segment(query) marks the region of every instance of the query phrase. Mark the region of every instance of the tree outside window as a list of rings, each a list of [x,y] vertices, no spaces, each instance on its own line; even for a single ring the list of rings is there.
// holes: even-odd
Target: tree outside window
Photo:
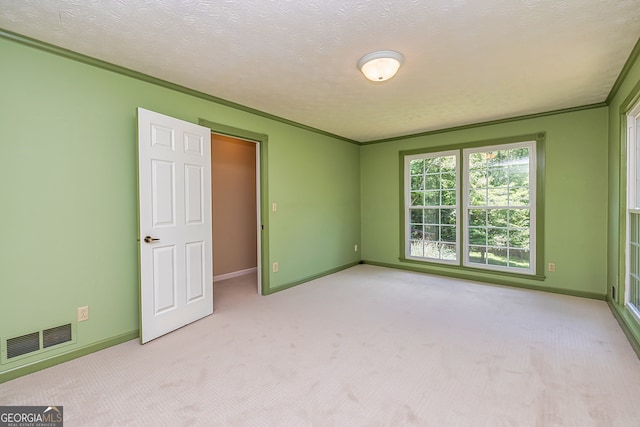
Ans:
[[[537,151],[536,140],[464,148],[404,155],[404,215],[405,231],[404,254],[408,260],[454,264],[461,266],[535,274]]]

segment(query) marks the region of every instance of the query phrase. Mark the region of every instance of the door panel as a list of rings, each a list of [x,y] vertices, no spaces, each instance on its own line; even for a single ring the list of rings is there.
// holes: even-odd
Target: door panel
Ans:
[[[201,166],[193,165],[185,165],[185,176],[186,218],[186,223],[192,225],[203,223],[203,205],[204,201],[203,186],[203,169]]]
[[[174,163],[165,161],[152,160],[152,176],[151,181],[152,187],[153,227],[168,226],[175,226],[175,186],[175,180]]]
[[[153,258],[153,284],[154,306],[154,314],[159,314],[176,308],[176,271],[175,246],[168,246],[166,247],[156,247],[152,248]]]
[[[140,236],[141,312],[141,343],[146,342],[208,315],[213,312],[212,263],[210,129],[139,108],[138,120]]]
[[[203,270],[204,264],[203,260],[205,252],[204,247],[204,242],[188,243],[186,247],[187,283],[187,303],[191,303],[201,298],[205,295],[204,276],[204,272]]]

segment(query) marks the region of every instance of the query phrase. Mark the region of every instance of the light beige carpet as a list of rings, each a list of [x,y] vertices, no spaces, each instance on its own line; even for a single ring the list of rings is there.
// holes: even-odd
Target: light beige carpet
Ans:
[[[267,297],[258,297],[251,275],[215,284],[215,314],[143,346],[133,341],[0,385],[0,405],[64,405],[65,426],[432,426],[436,427],[457,426],[640,426],[640,362],[604,302],[559,295],[473,283],[365,265],[361,265]]]

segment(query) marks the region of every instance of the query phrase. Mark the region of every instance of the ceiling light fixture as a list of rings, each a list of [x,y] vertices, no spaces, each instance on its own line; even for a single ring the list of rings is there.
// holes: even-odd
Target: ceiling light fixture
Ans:
[[[367,54],[358,61],[358,67],[367,79],[378,82],[387,80],[393,77],[397,72],[404,59],[400,53],[393,51],[378,51]]]

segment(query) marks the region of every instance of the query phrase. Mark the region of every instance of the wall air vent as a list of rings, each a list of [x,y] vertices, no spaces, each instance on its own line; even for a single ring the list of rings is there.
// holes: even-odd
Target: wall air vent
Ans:
[[[66,324],[34,332],[19,336],[0,340],[0,347],[2,350],[0,353],[0,363],[6,363],[22,357],[28,357],[54,348],[59,345],[75,342],[75,325],[71,323]]]
[[[39,332],[35,332],[17,337],[11,338],[7,340],[7,357],[8,359],[36,351],[40,350],[39,336]]]
[[[48,329],[42,331],[43,335],[43,347],[46,348],[66,342],[72,341],[72,333],[71,324],[64,325]]]

